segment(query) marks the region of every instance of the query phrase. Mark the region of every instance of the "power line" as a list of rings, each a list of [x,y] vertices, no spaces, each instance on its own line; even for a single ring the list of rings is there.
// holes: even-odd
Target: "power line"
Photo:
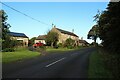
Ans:
[[[52,26],[48,24],[39,20],[32,17],[18,10],[13,8],[14,7],[9,6],[4,3],[0,1],[0,3],[13,10],[27,17],[40,23],[48,26]]]

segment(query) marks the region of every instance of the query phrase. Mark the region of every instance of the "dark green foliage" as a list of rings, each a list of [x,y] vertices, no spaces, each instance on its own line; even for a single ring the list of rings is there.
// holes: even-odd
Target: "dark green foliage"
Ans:
[[[2,52],[11,52],[15,51],[14,48],[5,48],[5,50],[4,48]]]
[[[100,17],[98,22],[99,26],[100,34],[100,39],[102,39],[103,43],[102,43],[105,49],[107,49],[109,51],[116,52],[114,53],[119,53],[120,51],[120,36],[119,38],[120,34],[120,24],[119,26],[120,22],[120,12],[119,14],[120,10],[120,2],[115,2],[117,3],[110,2],[108,5],[107,10],[102,13]]]
[[[63,47],[63,45],[64,44],[60,43],[59,42],[58,47]]]
[[[14,51],[13,48],[19,43],[15,40],[11,40],[10,35],[7,33],[10,32],[9,28],[11,27],[6,21],[8,17],[6,13],[2,10],[0,10],[0,20],[1,18],[0,23],[0,28],[2,31],[2,36],[1,34],[0,38],[2,38],[2,50],[5,51]]]
[[[104,58],[105,62],[106,62],[106,66],[112,73],[114,77],[114,78],[119,79],[120,77],[120,70],[119,72],[120,66],[119,64],[120,60],[120,53],[119,55],[120,51],[120,24],[119,26],[120,22],[120,2],[110,2],[108,5],[107,10],[104,11],[101,15],[98,22],[99,26],[100,35],[99,36],[102,41],[102,44],[104,48],[105,53],[103,52],[101,52],[105,54],[103,54]]]
[[[0,18],[3,20],[0,20],[0,25],[1,23],[0,28],[2,28],[2,39],[4,40],[10,38],[8,36],[10,35],[6,34],[9,32],[10,25],[6,22],[8,16],[6,14],[3,10],[0,10]]]
[[[58,33],[54,32],[50,32],[50,30],[47,34],[46,38],[45,42],[46,40],[47,46],[49,46],[53,47],[57,45],[58,37]]]
[[[64,47],[68,47],[66,48],[70,49],[74,48],[75,42],[76,41],[70,38],[68,38],[65,42]]]
[[[111,72],[113,77],[117,79],[119,79],[120,77],[120,63],[119,65],[120,59],[120,54],[110,54],[107,49],[107,51],[105,50],[102,49],[104,48],[99,47],[100,51],[99,49],[100,54],[103,56],[103,59],[105,63],[105,67]]]
[[[87,38],[90,39],[94,40],[95,45],[94,43],[95,47],[96,45],[96,41],[99,36],[99,23],[98,25],[99,18],[101,14],[102,13],[98,10],[97,14],[94,16],[94,20],[92,20],[97,22],[97,24],[92,27],[92,28],[88,33]]]
[[[8,16],[6,14],[3,10],[0,10],[0,18],[2,18],[2,20],[0,20],[1,21],[0,24],[1,24],[0,28],[2,28],[2,49],[9,48],[10,48],[9,42],[10,44],[11,41],[10,36],[8,34],[10,25],[6,22]]]
[[[87,36],[89,40],[90,39],[94,40],[95,44],[96,42],[97,37],[98,39],[99,34],[99,30],[98,25],[94,25],[90,31],[89,31]]]

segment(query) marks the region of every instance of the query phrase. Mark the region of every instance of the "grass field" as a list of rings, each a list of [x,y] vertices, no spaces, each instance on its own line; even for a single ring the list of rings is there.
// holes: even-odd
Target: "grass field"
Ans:
[[[112,78],[112,76],[109,70],[107,69],[106,68],[103,60],[103,56],[97,51],[96,51],[92,53],[90,57],[89,65],[89,69],[88,74],[89,75],[88,78]]]
[[[15,61],[20,61],[21,60],[30,58],[35,57],[40,55],[40,53],[38,52],[33,52],[26,49],[20,48],[22,49],[18,49],[14,52],[2,52],[2,61],[3,63],[7,63]]]

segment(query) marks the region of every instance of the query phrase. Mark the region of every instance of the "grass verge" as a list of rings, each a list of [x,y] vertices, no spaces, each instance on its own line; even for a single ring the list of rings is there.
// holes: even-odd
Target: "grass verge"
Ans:
[[[62,47],[56,49],[54,48],[49,47],[45,50],[48,52],[60,52],[71,51],[80,49],[87,48],[85,47],[78,47],[70,49],[66,48],[62,48]]]
[[[113,78],[111,72],[107,69],[106,68],[106,67],[103,57],[99,52],[98,50],[94,52],[90,55],[89,65],[88,76],[88,78]]]
[[[26,59],[32,58],[40,55],[40,52],[36,52],[30,51],[26,48],[18,48],[14,50],[16,51],[14,52],[4,52],[0,53],[1,55],[2,53],[2,62],[4,63],[8,63],[12,62],[19,61]],[[78,49],[78,48],[71,49],[63,48],[57,48],[59,49],[52,48],[48,48],[47,47],[46,52],[50,53],[55,52],[61,52],[70,51]],[[1,58],[1,57],[0,56],[0,58]]]
[[[58,52],[71,51],[76,49],[72,49],[62,48],[54,49],[56,48],[47,48],[46,51],[49,52]]]
[[[40,55],[40,53],[38,52],[33,52],[28,50],[24,48],[20,49],[22,48],[17,49],[15,52],[2,52],[2,61],[3,63],[7,63],[15,61],[20,61],[21,60],[30,58],[35,57]]]
[[[100,52],[104,58],[105,64],[106,64],[106,68],[110,70],[112,73],[113,77],[117,80],[117,79],[120,80],[120,63],[119,65],[120,61],[120,54],[113,52],[109,52],[105,50],[102,48],[100,48]]]

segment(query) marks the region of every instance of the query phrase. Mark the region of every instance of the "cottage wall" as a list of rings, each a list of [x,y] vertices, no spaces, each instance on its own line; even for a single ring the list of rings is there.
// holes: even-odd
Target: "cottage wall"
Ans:
[[[46,44],[45,40],[35,40],[35,43],[39,43],[40,42],[44,44]]]
[[[79,37],[74,36],[62,33],[54,27],[54,29],[53,27],[51,31],[57,32],[59,34],[58,41],[58,45],[59,43],[63,43],[69,38],[70,38],[74,40],[75,40],[76,46],[78,44],[79,38]]]
[[[11,39],[18,40],[19,42],[19,40],[23,41],[23,46],[28,46],[28,41],[29,39],[28,38],[20,37],[11,37]]]

